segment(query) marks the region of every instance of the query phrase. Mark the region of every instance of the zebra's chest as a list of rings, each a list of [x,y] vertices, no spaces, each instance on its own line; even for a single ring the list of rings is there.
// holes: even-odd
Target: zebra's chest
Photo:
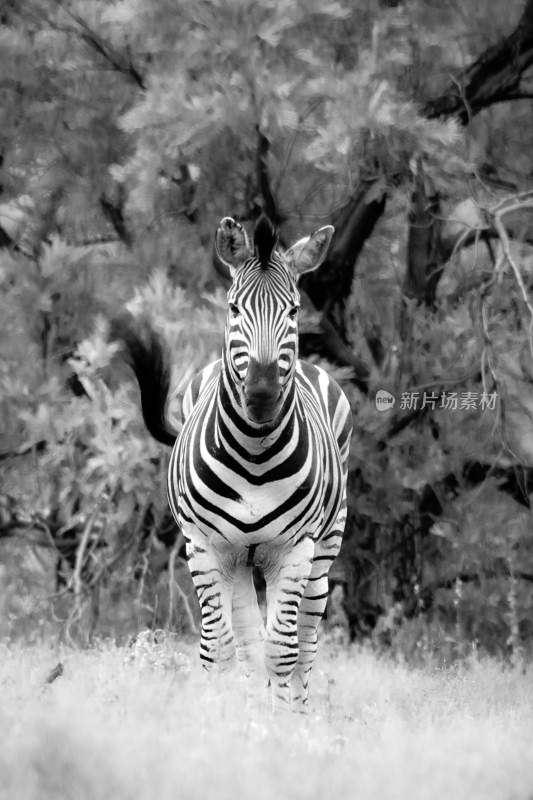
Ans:
[[[171,463],[175,465],[177,484],[172,479],[168,482],[178,488],[173,506],[180,525],[191,524],[207,536],[216,532],[235,544],[247,544],[266,542],[279,537],[292,536],[300,530],[313,534],[319,531],[324,516],[324,498],[328,484],[327,463],[319,444],[302,435],[273,451],[272,456],[254,460],[220,444],[208,429],[204,421],[203,426],[185,426]]]
[[[283,541],[292,538],[301,531],[317,536],[321,528],[324,512],[323,504],[319,503],[309,513],[308,494],[304,487],[300,503],[294,501],[295,492],[290,490],[288,503],[280,503],[280,494],[273,491],[268,487],[260,491],[255,487],[234,498],[218,499],[218,505],[207,505],[184,491],[180,498],[178,506],[178,521],[181,526],[192,525],[194,530],[201,532],[209,539],[214,535],[221,536],[228,542],[236,546],[246,546],[268,542],[275,540]]]

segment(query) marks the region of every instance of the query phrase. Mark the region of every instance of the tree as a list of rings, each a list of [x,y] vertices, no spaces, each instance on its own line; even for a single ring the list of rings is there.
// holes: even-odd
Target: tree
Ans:
[[[530,385],[533,374],[530,344],[531,132],[532,0],[482,1],[466,14],[459,2],[320,2],[139,0],[31,1],[3,9],[0,258],[4,330],[0,346],[5,438],[0,447],[9,500],[5,539],[35,534],[19,525],[21,504],[31,506],[62,568],[68,619],[98,593],[112,592],[119,565],[134,582],[149,540],[153,553],[166,534],[161,477],[165,460],[141,430],[126,371],[118,372],[102,321],[125,306],[156,321],[174,353],[178,386],[219,349],[224,297],[212,259],[212,234],[218,219],[228,213],[248,223],[264,210],[279,227],[282,243],[330,221],[337,229],[327,266],[304,281],[305,313],[301,347],[307,357],[325,360],[350,393],[356,419],[351,468],[351,519],[338,575],[354,631],[367,631],[379,621],[380,635],[394,636],[389,609],[429,621],[433,631],[454,629],[459,606],[466,633],[492,647],[505,647],[511,604],[520,636],[528,636],[527,610],[532,572],[527,531],[532,459]],[[398,398],[393,413],[379,414],[374,402],[376,388],[389,389]],[[492,397],[499,396],[497,409],[467,406],[470,395]],[[458,409],[436,407],[454,391]],[[416,390],[419,407],[404,408]]]

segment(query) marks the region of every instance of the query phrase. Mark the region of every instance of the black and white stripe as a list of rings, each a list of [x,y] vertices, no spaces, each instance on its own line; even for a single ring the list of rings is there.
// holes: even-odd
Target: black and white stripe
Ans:
[[[183,425],[172,452],[168,476],[168,493],[171,509],[185,536],[190,569],[202,610],[201,660],[206,667],[232,659],[235,647],[247,675],[266,665],[274,707],[292,705],[306,708],[309,675],[316,651],[317,629],[327,602],[329,568],[339,549],[346,518],[346,470],[352,423],[348,401],[338,385],[320,368],[298,360],[298,274],[317,268],[324,259],[334,230],[329,226],[302,240],[284,253],[277,249],[273,231],[266,220],[259,221],[251,244],[242,226],[227,217],[220,223],[216,239],[217,256],[232,274],[223,358],[207,366],[189,385],[183,397]],[[252,582],[252,564],[262,567],[267,585],[267,619],[264,627]],[[142,388],[142,370],[135,369]]]

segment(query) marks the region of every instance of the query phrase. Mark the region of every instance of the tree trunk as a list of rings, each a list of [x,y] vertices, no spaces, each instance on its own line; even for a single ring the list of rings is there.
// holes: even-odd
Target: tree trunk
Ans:
[[[344,307],[344,303],[350,294],[356,261],[366,241],[370,236],[385,207],[386,195],[384,181],[368,180],[362,182],[348,201],[333,218],[332,222],[336,230],[326,262],[322,269],[304,276],[301,282],[302,287],[309,296],[316,308],[323,310],[324,315],[331,316],[336,306]],[[345,333],[343,319],[336,319],[335,324],[344,339]]]
[[[407,260],[404,291],[407,296],[423,302],[430,307],[434,305],[438,282],[443,270],[442,251],[440,245],[440,230],[441,226],[440,199],[428,177],[424,172],[422,165],[419,161],[409,215],[409,226],[407,248]]]

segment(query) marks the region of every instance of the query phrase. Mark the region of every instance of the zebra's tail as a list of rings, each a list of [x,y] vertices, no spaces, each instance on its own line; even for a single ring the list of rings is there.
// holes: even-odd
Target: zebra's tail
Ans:
[[[142,322],[142,334],[132,315],[124,315],[112,320],[110,326],[110,340],[121,343],[126,360],[133,370],[140,389],[142,414],[147,429],[156,440],[168,446],[173,446],[177,435],[166,418],[166,409],[170,387],[170,367],[168,350],[158,335],[147,321]]]

